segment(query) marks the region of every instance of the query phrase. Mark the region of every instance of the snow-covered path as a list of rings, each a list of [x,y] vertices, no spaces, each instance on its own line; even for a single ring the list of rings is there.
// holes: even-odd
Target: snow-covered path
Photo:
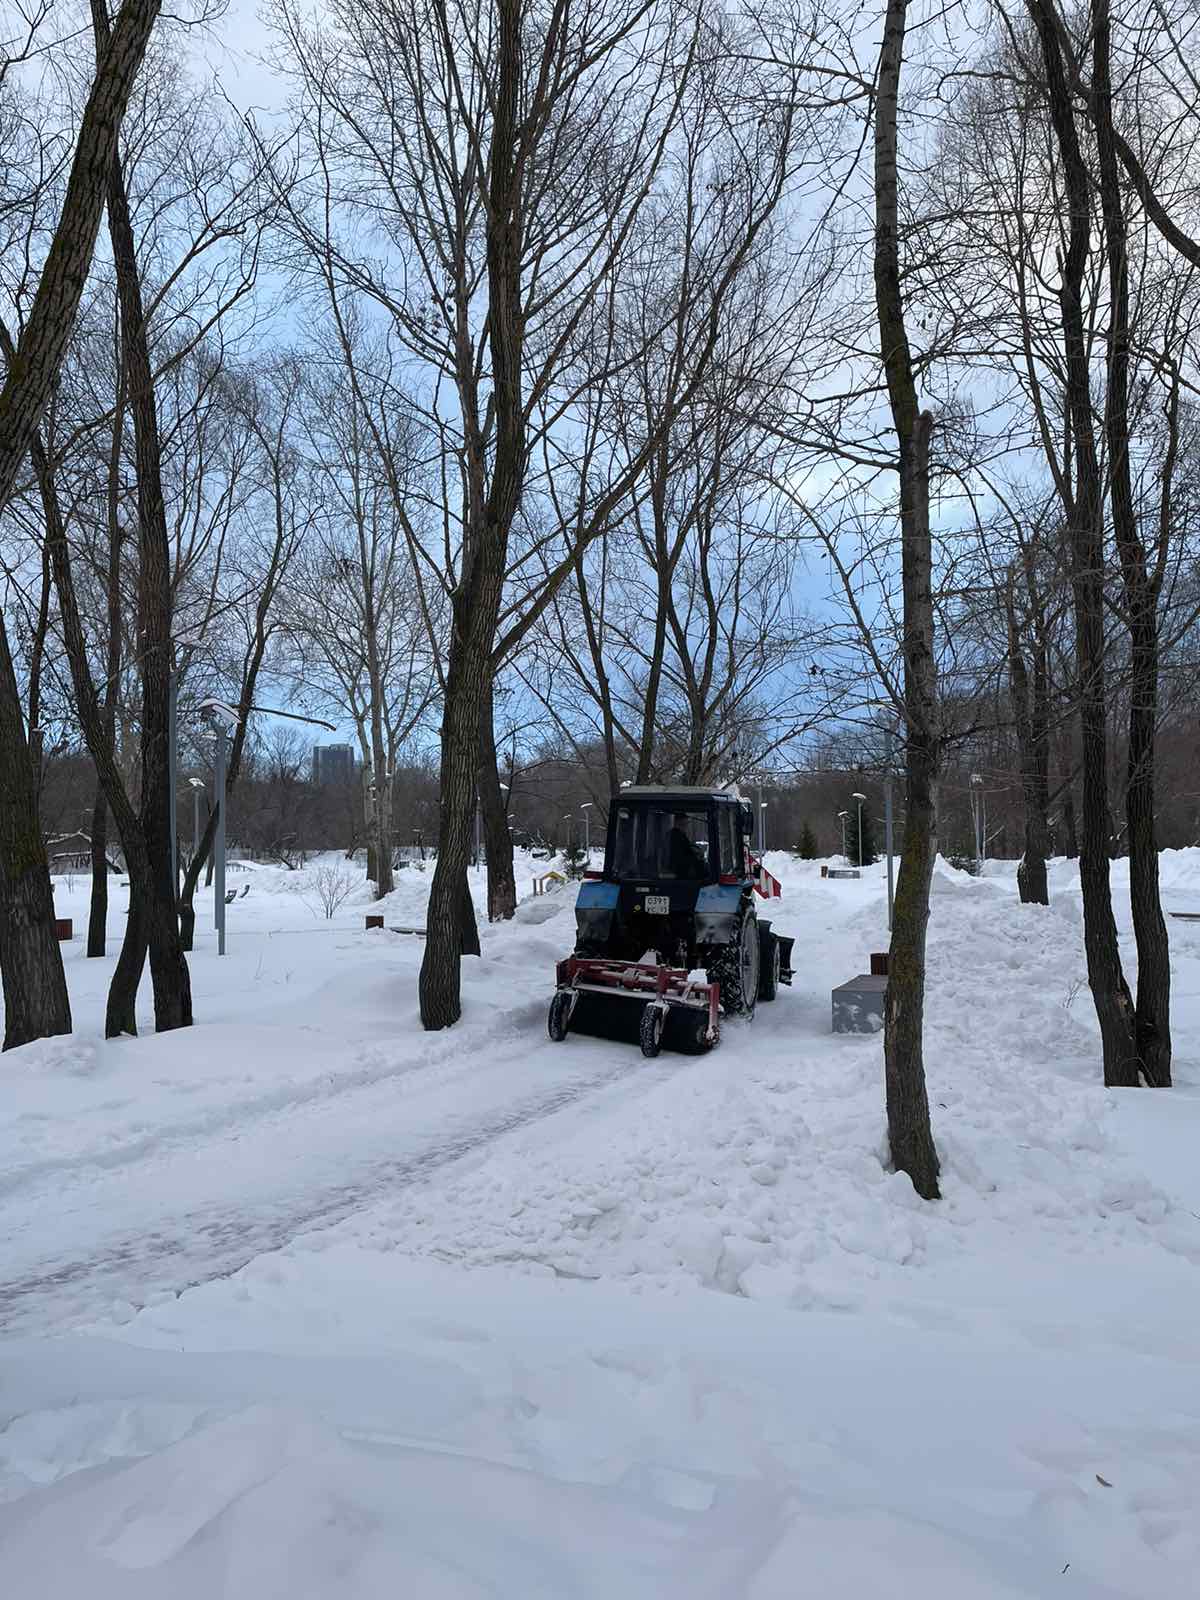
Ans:
[[[514,1040],[488,1040],[470,1064],[454,1063],[462,1043],[415,1066],[404,1059],[363,1083],[352,1068],[323,1092],[260,1110],[250,1108],[231,1126],[186,1126],[0,1183],[5,1222],[4,1277],[0,1282],[0,1331],[40,1331],[99,1318],[126,1300],[143,1305],[234,1270],[263,1252],[277,1249],[308,1229],[330,1226],[367,1205],[423,1182],[440,1169],[469,1159],[536,1121],[543,1144],[551,1143],[575,1117],[603,1114],[603,1092],[618,1085],[623,1105],[681,1068],[680,1059],[648,1065],[626,1053],[618,1059],[586,1044],[568,1059],[544,1042],[544,1006],[538,1006],[537,1036],[527,1029]]]
[[[192,964],[200,1028],[108,1044],[80,1030],[70,1042],[50,1041],[25,1051],[1,1150],[0,1332],[43,1332],[120,1315],[225,1274],[309,1230],[323,1228],[492,1154],[503,1163],[513,1134],[537,1124],[534,1144],[542,1156],[609,1112],[628,1118],[630,1105],[696,1062],[670,1054],[648,1064],[637,1049],[573,1036],[566,1047],[550,1043],[544,1023],[554,963],[572,939],[571,891],[523,906],[520,929],[485,930],[488,963],[464,963],[464,1020],[446,1034],[424,1035],[415,1016],[415,983],[422,945],[408,937],[364,933],[358,905],[333,926],[298,923],[296,899],[279,892],[280,874],[255,874],[275,893],[235,908],[284,925],[240,928],[223,963],[203,932]],[[754,1028],[727,1026],[720,1054],[724,1073],[743,1071],[774,1030],[785,1025],[792,1043],[816,1039],[828,1029],[825,993],[806,984],[775,1013],[764,1007]],[[77,946],[67,952],[78,1010],[100,1011],[111,961],[84,963]],[[413,885],[405,882],[388,917],[420,919]]]
[[[466,1015],[460,1026],[441,1035],[422,1035],[411,1007],[421,946],[411,939],[350,931],[348,914],[339,930],[294,928],[271,933],[268,953],[255,952],[253,928],[225,967],[202,945],[196,957],[198,1006],[235,1006],[237,997],[203,995],[204,980],[244,974],[250,960],[267,993],[255,996],[254,1022],[223,1021],[150,1041],[48,1043],[25,1053],[25,1065],[53,1074],[71,1052],[71,1121],[47,1144],[46,1080],[19,1083],[0,1186],[3,1229],[0,1330],[26,1332],[61,1328],[160,1299],[234,1270],[257,1255],[424,1181],[535,1122],[546,1146],[577,1120],[603,1114],[606,1091],[619,1084],[622,1105],[680,1070],[683,1057],[646,1064],[639,1053],[578,1039],[566,1051],[551,1044],[545,1030],[548,961],[487,977],[466,963]],[[285,974],[286,1000],[272,997],[272,974]],[[84,972],[94,1005],[101,963]]]
[[[976,882],[939,868],[930,927],[927,1068],[944,1199],[928,1207],[886,1166],[879,1038],[832,1038],[828,992],[885,943],[882,875],[834,884],[780,857],[798,983],[706,1057],[643,1060],[636,1048],[544,1033],[552,964],[572,940],[571,893],[526,903],[514,925],[485,931],[484,960],[465,963],[464,1020],[447,1034],[423,1035],[415,1012],[419,942],[362,931],[365,889],[329,925],[310,914],[301,879],[255,873],[220,962],[206,934],[192,962],[198,1027],[107,1044],[95,1036],[109,965],[67,951],[79,1032],[7,1056],[0,1179],[0,1590],[112,1600],[391,1600],[576,1600],[857,1600],[876,1591],[936,1600],[1036,1600],[1059,1591],[1097,1600],[1190,1600],[1200,1549],[1200,1204],[1193,1151],[1200,1147],[1200,924],[1172,924],[1177,1087],[1167,1096],[1103,1090],[1083,966],[1074,868],[1058,864],[1050,910],[1017,906],[1009,867]],[[1167,895],[1200,900],[1200,851],[1163,858]],[[389,923],[420,923],[425,883],[412,873],[387,908]]]

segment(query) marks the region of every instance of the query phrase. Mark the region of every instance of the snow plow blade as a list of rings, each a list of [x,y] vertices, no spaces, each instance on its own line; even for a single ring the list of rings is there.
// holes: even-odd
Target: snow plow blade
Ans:
[[[557,965],[558,986],[551,1003],[547,1027],[551,1038],[561,1042],[570,1032],[640,1045],[644,1056],[653,1057],[663,1049],[693,1054],[704,1053],[719,1041],[719,984],[691,979],[686,971],[654,964],[572,956]]]

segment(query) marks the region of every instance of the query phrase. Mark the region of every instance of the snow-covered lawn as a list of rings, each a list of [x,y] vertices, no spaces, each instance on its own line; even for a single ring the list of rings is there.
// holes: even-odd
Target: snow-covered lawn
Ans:
[[[365,884],[326,922],[308,873],[256,868],[229,913],[229,954],[218,959],[207,900],[192,966],[197,1028],[105,1044],[99,1033],[111,960],[86,962],[79,938],[66,949],[78,1033],[4,1056],[0,1160],[0,1594],[96,1600],[335,1597],[830,1600],[1194,1596],[1200,1546],[1200,923],[1172,922],[1177,1085],[1169,1094],[1104,1091],[1084,974],[1076,869],[1056,863],[1049,911],[1017,905],[1012,863],[975,880],[939,867],[931,924],[927,1065],[945,1199],[929,1207],[885,1168],[880,1039],[830,1035],[830,991],[886,944],[883,870],[844,883],[772,854],[786,893],[778,924],[795,935],[796,985],[707,1057],[642,1059],[636,1048],[544,1033],[553,963],[572,943],[572,891],[524,901],[515,925],[484,930],[484,959],[467,962],[463,1023],[425,1036],[415,1013],[419,939],[364,930]],[[1200,850],[1163,855],[1166,904],[1200,911]],[[384,910],[389,925],[421,926],[429,878],[410,870]],[[55,897],[83,932],[88,884],[79,876]],[[523,894],[541,863],[520,862]]]

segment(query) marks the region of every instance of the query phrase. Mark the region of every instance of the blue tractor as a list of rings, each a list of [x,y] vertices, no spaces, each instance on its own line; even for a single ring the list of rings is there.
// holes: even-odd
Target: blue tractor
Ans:
[[[548,1020],[550,1038],[563,1041],[571,1031],[639,1041],[644,1055],[655,1057],[664,1046],[692,1051],[706,1051],[719,1041],[721,1015],[751,1017],[759,1001],[774,1001],[780,984],[790,984],[792,939],[776,933],[770,921],[757,916],[756,897],[777,897],[780,886],[751,854],[752,808],[734,792],[708,788],[641,786],[622,789],[610,802],[603,871],[586,873],[576,904],[577,937],[574,953],[560,963]]]

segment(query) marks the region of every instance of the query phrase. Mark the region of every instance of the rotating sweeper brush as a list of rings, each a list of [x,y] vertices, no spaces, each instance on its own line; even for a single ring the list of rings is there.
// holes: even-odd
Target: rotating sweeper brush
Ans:
[[[551,1004],[548,1026],[551,1039],[562,1040],[570,1030],[617,1040],[640,1043],[644,1056],[653,1057],[664,1047],[702,1053],[718,1042],[720,1023],[719,983],[709,983],[704,974],[691,974],[656,963],[639,963],[573,956],[558,964],[558,988]]]
[[[648,1057],[665,1048],[703,1052],[718,1042],[721,1015],[752,1016],[757,1002],[774,1000],[780,983],[790,984],[792,939],[777,934],[756,915],[755,896],[778,897],[779,884],[751,855],[748,848],[752,809],[734,793],[712,789],[641,787],[622,790],[610,803],[604,870],[586,873],[576,905],[577,937],[575,953],[560,963],[547,1027],[558,1042],[575,1032],[639,1044]]]

